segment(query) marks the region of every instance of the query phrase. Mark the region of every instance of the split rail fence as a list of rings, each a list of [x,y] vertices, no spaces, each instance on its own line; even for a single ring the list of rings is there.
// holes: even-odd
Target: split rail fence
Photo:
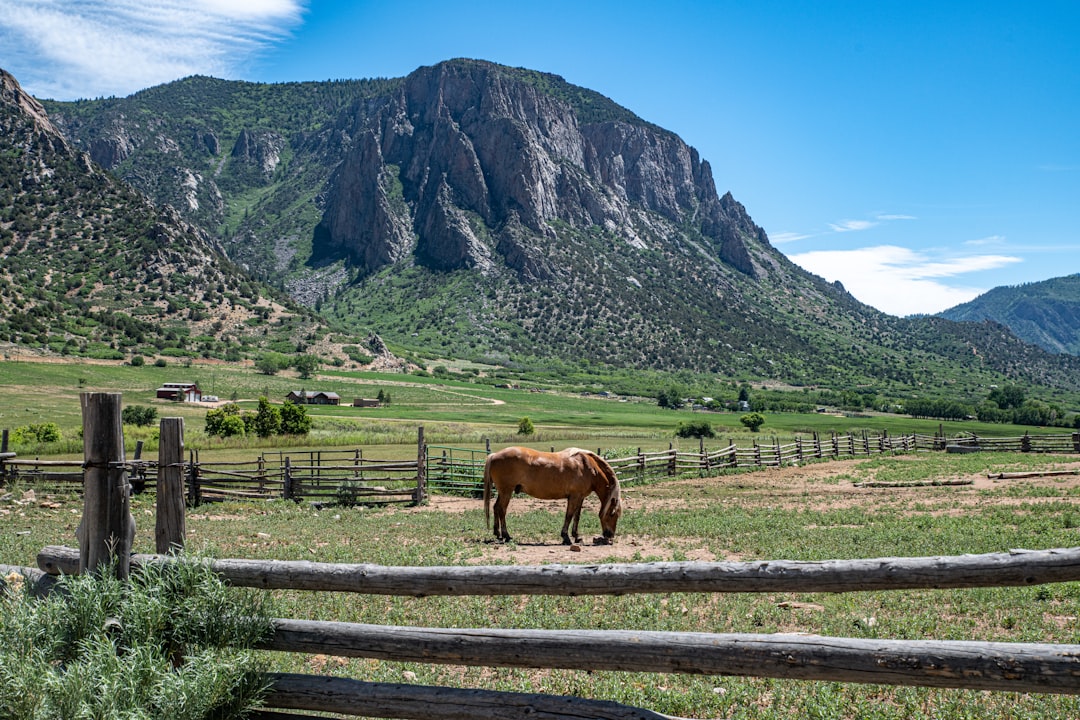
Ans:
[[[382,459],[365,456],[363,449],[264,452],[251,461],[202,461],[195,449],[180,458],[189,505],[232,499],[264,499],[279,498],[348,505],[424,502],[428,492],[479,496],[482,491],[483,464],[490,451],[490,440],[484,450],[425,445],[423,427],[419,427],[416,460]],[[675,448],[607,458],[625,486],[663,477],[693,476],[708,477],[733,471],[785,466],[817,460],[866,457],[887,453],[1004,451],[1040,453],[1080,453],[1080,433],[996,438],[969,434],[959,437],[919,434],[902,435],[836,434],[826,437],[815,434],[783,444],[776,439],[740,447],[730,440],[727,446],[710,450],[701,439],[697,452]],[[17,481],[28,486],[77,484],[83,481],[82,461],[24,459],[7,450],[8,431],[4,429],[0,445],[0,486]],[[141,441],[129,463],[129,481],[137,493],[156,484],[157,463],[143,460]]]
[[[721,675],[1080,695],[1080,644],[868,639],[789,634],[738,634],[613,630],[532,630],[428,628],[285,619],[276,619],[273,636],[260,646],[266,650],[485,667],[551,668]],[[452,595],[565,595],[692,592],[835,592],[1028,585],[1080,580],[1080,547],[953,557],[893,558],[807,562],[775,561],[733,563],[675,562],[587,565],[423,567],[393,567],[264,560],[209,560],[210,567],[233,585],[273,589],[411,596]],[[132,555],[133,527],[118,394],[85,393],[82,397],[84,420],[84,508],[78,550],[48,546],[38,556],[39,569],[0,567],[0,575],[18,571],[44,591],[54,575],[113,568],[121,579],[148,563],[184,563],[184,483],[175,460],[182,456],[183,420],[163,417],[157,481],[156,555]],[[610,702],[532,694],[366,682],[344,678],[271,673],[262,719],[307,717],[275,712],[282,709],[394,718],[505,718],[530,713],[549,718],[668,718],[663,714]]]

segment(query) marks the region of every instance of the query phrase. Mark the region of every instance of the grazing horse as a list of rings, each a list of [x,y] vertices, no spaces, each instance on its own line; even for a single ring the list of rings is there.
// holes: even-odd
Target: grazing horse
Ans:
[[[489,526],[492,485],[497,489],[498,495],[495,504],[494,535],[498,540],[511,541],[506,524],[506,511],[514,492],[522,492],[540,499],[567,499],[567,507],[561,535],[564,544],[571,545],[571,537],[567,531],[571,524],[574,542],[580,543],[578,525],[582,504],[587,496],[595,492],[601,503],[599,514],[603,536],[593,540],[597,544],[613,543],[617,523],[622,511],[618,478],[609,464],[595,453],[573,447],[556,453],[538,451],[525,447],[509,447],[488,456],[484,470],[484,491],[485,517]]]

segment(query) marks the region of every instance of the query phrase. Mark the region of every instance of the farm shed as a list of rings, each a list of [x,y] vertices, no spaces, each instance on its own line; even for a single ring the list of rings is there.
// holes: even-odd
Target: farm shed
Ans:
[[[377,407],[381,407],[382,404],[380,400],[376,399],[362,398],[354,398],[353,403],[353,407],[369,407],[373,408]]]
[[[177,382],[173,383],[165,383],[156,390],[156,398],[185,402],[200,402],[202,399],[202,395],[196,383],[184,382]]]
[[[340,404],[340,397],[337,393],[324,391],[310,391],[303,390],[299,391],[292,391],[286,396],[286,400],[298,404],[327,405],[336,405]]]

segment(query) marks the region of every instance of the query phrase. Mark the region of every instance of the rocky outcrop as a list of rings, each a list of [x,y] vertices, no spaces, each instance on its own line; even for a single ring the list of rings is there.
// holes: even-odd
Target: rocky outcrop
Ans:
[[[551,273],[545,246],[554,239],[559,221],[579,230],[597,226],[638,248],[648,244],[634,228],[646,214],[665,219],[669,228],[696,231],[712,242],[716,258],[748,276],[758,271],[744,244],[744,237],[765,238],[744,212],[732,213],[717,196],[710,166],[675,135],[643,123],[618,118],[583,124],[571,102],[543,90],[512,69],[477,61],[452,61],[413,72],[394,95],[368,114],[362,131],[332,178],[325,212],[315,236],[316,255],[346,257],[369,273],[412,254],[417,262],[439,270],[473,267],[488,271],[500,261],[526,278],[539,278]]]
[[[123,132],[96,138],[90,144],[89,151],[91,158],[98,164],[107,169],[114,169],[130,156],[133,151],[133,146],[129,138]]]
[[[249,165],[268,178],[273,174],[281,159],[281,153],[286,145],[285,138],[275,132],[266,130],[254,130],[242,129],[231,153],[232,160]]]

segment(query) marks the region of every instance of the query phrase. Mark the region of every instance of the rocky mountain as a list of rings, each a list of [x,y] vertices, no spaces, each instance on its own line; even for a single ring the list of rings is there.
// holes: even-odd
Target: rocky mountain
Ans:
[[[888,317],[786,260],[733,195],[716,191],[713,168],[682,140],[593,91],[572,85],[556,75],[473,60],[453,60],[417,70],[405,78],[268,85],[193,77],[119,98],[43,105],[72,143],[124,181],[211,233],[231,260],[255,277],[268,279],[333,322],[363,336],[375,332],[394,347],[436,358],[451,356],[506,365],[585,367],[599,363],[615,367],[711,373],[727,378],[771,378],[804,385],[872,386],[915,394],[952,386],[974,395],[1004,378],[1078,389],[1080,378],[1071,362],[1020,343],[999,325]]]
[[[68,143],[38,101],[26,94],[12,75],[0,70],[0,343],[8,348],[21,346],[60,353],[119,359],[137,353],[183,357],[207,355],[237,358],[273,339],[294,350],[321,326],[312,315],[269,292],[226,258],[215,239],[167,206],[155,206],[146,197],[102,170],[87,154]]]
[[[1031,344],[1039,346],[1053,353],[1067,353],[1080,356],[1080,274],[1017,286],[998,287],[970,301],[940,313],[941,317],[958,321],[992,321],[1008,327],[1016,336]]]

